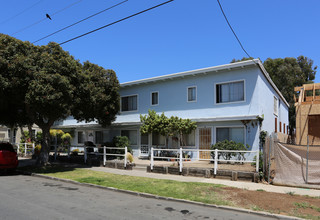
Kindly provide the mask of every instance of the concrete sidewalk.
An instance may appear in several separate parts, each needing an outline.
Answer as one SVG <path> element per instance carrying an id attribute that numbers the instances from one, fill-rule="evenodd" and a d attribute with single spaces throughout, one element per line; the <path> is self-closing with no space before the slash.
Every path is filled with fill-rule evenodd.
<path id="1" fill-rule="evenodd" d="M 194 177 L 178 175 L 162 174 L 152 173 L 148 173 L 142 170 L 124 170 L 102 167 L 85 167 L 82 169 L 87 169 L 91 170 L 96 171 L 111 173 L 120 175 L 124 175 L 150 178 L 159 179 L 171 180 L 185 182 L 196 182 L 203 183 L 220 184 L 232 187 L 255 191 L 259 189 L 259 190 L 263 190 L 268 192 L 283 193 L 283 194 L 288 193 L 293 193 L 297 195 L 306 195 L 314 197 L 320 197 L 320 190 L 314 189 L 294 187 L 278 186 L 268 184 L 248 182 L 227 180 L 223 179 L 213 178 Z M 19 160 L 19 167 L 31 165 L 35 164 L 35 160 L 27 159 L 23 160 Z"/>
<path id="2" fill-rule="evenodd" d="M 277 186 L 268 184 L 248 182 L 227 180 L 215 178 L 205 178 L 176 175 L 165 174 L 149 173 L 145 171 L 137 170 L 125 170 L 115 169 L 103 167 L 93 167 L 84 169 L 91 169 L 89 170 L 99 171 L 116 174 L 123 175 L 142 177 L 171 180 L 185 182 L 194 182 L 205 183 L 220 184 L 228 186 L 233 187 L 250 190 L 256 190 L 261 189 L 268 192 L 283 193 L 293 193 L 299 195 L 306 195 L 314 197 L 320 197 L 320 190 L 315 189 L 299 188 L 295 187 Z"/>

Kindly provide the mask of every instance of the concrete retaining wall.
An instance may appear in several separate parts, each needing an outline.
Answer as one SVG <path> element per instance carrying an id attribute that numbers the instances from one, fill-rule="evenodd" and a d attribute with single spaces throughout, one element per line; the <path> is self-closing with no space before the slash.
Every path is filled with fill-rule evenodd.
<path id="1" fill-rule="evenodd" d="M 259 177 L 258 173 L 250 172 L 237 171 L 225 170 L 219 170 L 217 171 L 217 175 L 214 175 L 214 173 L 213 169 L 195 168 L 188 167 L 184 168 L 183 168 L 181 174 L 179 171 L 179 167 L 154 166 L 152 171 L 150 166 L 147 167 L 147 172 L 159 173 L 164 174 L 171 174 L 176 175 L 191 176 L 209 178 L 230 178 L 230 179 L 235 181 L 240 180 L 247 180 L 255 182 L 259 182 Z"/>

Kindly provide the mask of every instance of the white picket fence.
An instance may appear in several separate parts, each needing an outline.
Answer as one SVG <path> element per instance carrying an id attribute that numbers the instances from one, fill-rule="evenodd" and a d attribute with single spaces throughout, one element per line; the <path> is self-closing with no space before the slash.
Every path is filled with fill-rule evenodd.
<path id="1" fill-rule="evenodd" d="M 99 153 L 99 147 L 91 146 L 86 146 L 80 145 L 82 146 L 69 146 L 68 148 L 67 155 L 69 158 L 72 151 L 71 150 L 72 147 L 72 150 L 77 149 L 83 150 L 84 162 L 87 163 L 88 157 L 88 155 L 103 156 L 103 163 L 104 167 L 106 165 L 107 157 L 108 156 L 124 157 L 124 165 L 126 168 L 127 162 L 127 154 L 128 150 L 127 147 L 122 148 L 112 147 L 108 147 L 104 146 L 103 149 L 103 153 Z M 115 154 L 107 153 L 107 150 L 123 150 L 124 152 L 124 154 Z M 57 146 L 54 146 L 54 158 L 56 161 L 57 153 Z M 94 149 L 93 152 L 88 152 L 87 148 Z"/>
<path id="2" fill-rule="evenodd" d="M 199 156 L 197 160 L 201 161 L 213 161 L 214 163 L 214 175 L 218 174 L 217 173 L 218 167 L 218 162 L 229 162 L 250 163 L 256 163 L 256 172 L 259 172 L 259 150 L 257 151 L 247 151 L 225 150 L 217 150 L 219 149 L 212 150 L 190 149 L 185 149 L 181 148 L 177 149 L 157 149 L 152 147 L 151 150 L 151 159 L 150 164 L 151 170 L 153 170 L 154 164 L 154 159 L 169 159 L 169 160 L 173 159 L 178 161 L 179 163 L 179 171 L 182 172 L 183 165 L 183 161 L 190 160 L 187 158 L 183 158 L 183 152 L 197 152 L 200 156 L 200 152 L 209 152 L 210 156 L 210 157 L 209 159 L 205 159 L 199 158 Z M 251 160 L 239 159 L 233 156 L 230 160 L 222 159 L 218 157 L 219 153 L 238 153 L 239 155 L 242 153 L 251 153 L 255 154 L 256 159 L 255 160 Z M 177 157 L 159 156 L 160 155 L 158 154 L 162 151 L 176 152 Z M 214 158 L 211 157 L 212 152 L 214 152 Z"/>
<path id="3" fill-rule="evenodd" d="M 28 153 L 28 151 L 29 149 L 32 153 L 33 155 L 35 147 L 35 143 L 16 143 L 12 145 L 16 146 L 18 155 L 20 153 L 22 153 L 25 157 Z M 20 148 L 22 148 L 21 152 L 20 149 Z"/>
<path id="4" fill-rule="evenodd" d="M 124 157 L 124 167 L 126 167 L 127 163 L 127 151 L 128 153 L 127 147 L 122 148 L 112 147 L 108 147 L 104 146 L 103 149 L 103 153 L 95 152 L 89 152 L 88 153 L 87 148 L 92 148 L 94 147 L 89 147 L 85 146 L 84 149 L 84 161 L 86 164 L 88 156 L 89 155 L 95 155 L 97 156 L 102 155 L 103 157 L 103 163 L 104 167 L 106 165 L 107 157 L 108 156 Z M 124 154 L 107 153 L 106 150 L 123 150 L 124 152 Z"/>

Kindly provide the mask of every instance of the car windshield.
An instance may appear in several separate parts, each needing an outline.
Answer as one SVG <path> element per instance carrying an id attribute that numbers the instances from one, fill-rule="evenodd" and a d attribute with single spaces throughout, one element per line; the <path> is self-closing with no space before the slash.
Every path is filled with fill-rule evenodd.
<path id="1" fill-rule="evenodd" d="M 8 143 L 0 143 L 0 151 L 4 150 L 12 152 L 16 152 L 15 151 L 12 145 Z"/>

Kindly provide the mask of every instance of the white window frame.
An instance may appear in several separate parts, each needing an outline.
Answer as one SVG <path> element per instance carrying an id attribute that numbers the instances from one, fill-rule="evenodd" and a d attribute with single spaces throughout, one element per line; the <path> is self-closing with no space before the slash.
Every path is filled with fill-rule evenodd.
<path id="1" fill-rule="evenodd" d="M 197 102 L 197 86 L 188 86 L 187 89 L 187 102 L 190 102 L 188 103 L 193 102 Z M 189 96 L 188 98 L 189 94 L 189 91 L 188 93 L 189 89 L 190 88 L 195 88 L 195 100 L 193 100 L 189 101 Z"/>
<path id="2" fill-rule="evenodd" d="M 214 104 L 217 105 L 232 104 L 237 103 L 241 103 L 246 102 L 246 80 L 244 79 L 240 79 L 238 80 L 226 81 L 224 82 L 214 83 Z M 217 85 L 233 83 L 235 83 L 236 82 L 243 82 L 244 88 L 244 100 L 229 102 L 217 103 L 217 96 L 216 91 Z"/>
<path id="3" fill-rule="evenodd" d="M 158 106 L 159 104 L 159 91 L 152 91 L 150 94 L 150 105 L 153 106 Z M 157 104 L 152 104 L 152 95 L 153 93 L 157 93 L 158 94 L 157 97 Z"/>
<path id="4" fill-rule="evenodd" d="M 213 144 L 216 144 L 216 140 L 217 134 L 216 135 L 217 128 L 243 128 L 244 130 L 244 146 L 246 146 L 246 138 L 247 134 L 246 136 L 247 131 L 246 127 L 243 125 L 228 125 L 224 126 L 214 126 Z"/>
<path id="5" fill-rule="evenodd" d="M 276 116 L 280 115 L 279 114 L 279 99 L 275 96 L 274 95 L 273 102 L 273 114 Z M 274 108 L 275 106 L 276 104 L 276 109 Z"/>
<path id="6" fill-rule="evenodd" d="M 128 95 L 120 96 L 120 112 L 122 113 L 133 112 L 137 112 L 139 109 L 139 104 L 138 106 L 139 102 L 139 95 L 137 94 L 132 94 Z M 137 110 L 123 111 L 122 110 L 122 98 L 126 97 L 130 97 L 131 96 L 137 96 Z"/>

